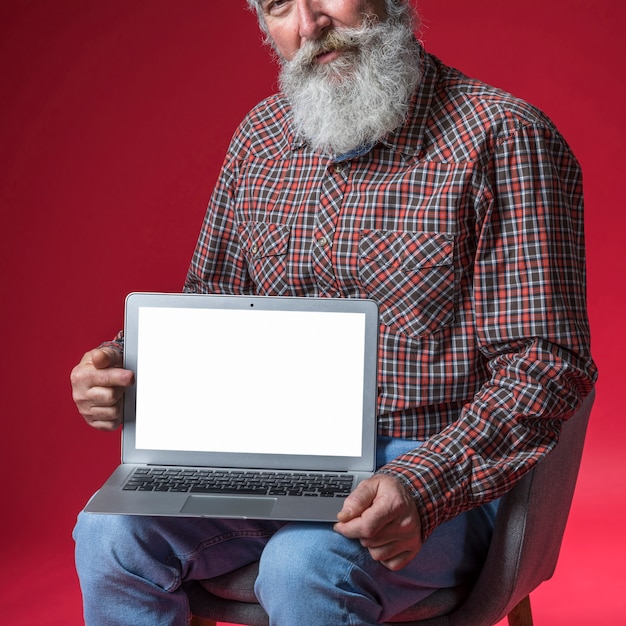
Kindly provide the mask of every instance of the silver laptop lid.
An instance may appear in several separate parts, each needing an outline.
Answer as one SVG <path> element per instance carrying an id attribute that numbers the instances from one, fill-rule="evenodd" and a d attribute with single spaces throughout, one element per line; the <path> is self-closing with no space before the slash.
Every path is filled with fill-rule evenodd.
<path id="1" fill-rule="evenodd" d="M 198 466 L 351 471 L 373 471 L 375 462 L 377 370 L 378 308 L 371 300 L 182 294 L 130 293 L 125 304 L 125 366 L 136 373 L 136 384 L 125 396 L 122 462 Z"/>

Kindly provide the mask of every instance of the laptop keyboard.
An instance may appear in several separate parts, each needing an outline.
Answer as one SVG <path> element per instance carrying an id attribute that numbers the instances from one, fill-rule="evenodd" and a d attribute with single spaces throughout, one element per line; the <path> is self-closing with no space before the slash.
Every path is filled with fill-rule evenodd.
<path id="1" fill-rule="evenodd" d="M 176 468 L 150 467 L 135 469 L 124 486 L 123 490 L 166 492 L 184 492 L 200 494 L 273 495 L 324 497 L 344 497 L 350 493 L 353 481 L 352 477 L 337 473 L 273 472 Z"/>

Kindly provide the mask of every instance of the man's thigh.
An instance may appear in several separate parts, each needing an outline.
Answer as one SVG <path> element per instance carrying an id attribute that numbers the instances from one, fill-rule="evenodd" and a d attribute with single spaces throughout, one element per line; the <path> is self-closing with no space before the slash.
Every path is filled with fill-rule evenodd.
<path id="1" fill-rule="evenodd" d="M 497 504 L 491 504 L 462 514 L 437 528 L 425 542 L 419 554 L 409 565 L 397 572 L 392 572 L 372 559 L 368 551 L 356 540 L 347 539 L 334 531 L 331 524 L 311 524 L 295 523 L 287 524 L 270 538 L 263 552 L 257 590 L 267 608 L 271 610 L 290 601 L 289 597 L 274 598 L 284 590 L 300 588 L 305 597 L 312 598 L 312 593 L 304 593 L 308 585 L 315 591 L 321 604 L 317 609 L 320 615 L 331 609 L 326 603 L 343 603 L 344 610 L 354 603 L 354 614 L 360 613 L 364 619 L 388 619 L 438 589 L 457 586 L 473 578 L 481 568 L 489 548 Z"/>
<path id="2" fill-rule="evenodd" d="M 95 562 L 103 563 L 110 560 L 109 569 L 122 567 L 137 572 L 149 579 L 166 576 L 170 578 L 170 584 L 163 587 L 176 588 L 182 581 L 201 579 L 219 575 L 245 565 L 258 559 L 268 540 L 284 523 L 275 521 L 176 517 L 158 517 L 119 515 L 105 515 L 81 513 L 74 531 L 78 569 L 87 569 Z"/>

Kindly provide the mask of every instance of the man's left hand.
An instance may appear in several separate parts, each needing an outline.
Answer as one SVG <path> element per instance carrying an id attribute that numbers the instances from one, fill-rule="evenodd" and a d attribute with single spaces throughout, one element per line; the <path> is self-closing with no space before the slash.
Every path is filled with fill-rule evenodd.
<path id="1" fill-rule="evenodd" d="M 416 506 L 409 493 L 398 480 L 390 476 L 378 474 L 360 483 L 354 491 L 346 499 L 334 528 L 339 533 L 347 538 L 358 539 L 362 545 L 368 549 L 372 558 L 393 571 L 401 570 L 415 557 L 421 548 L 421 525 Z"/>

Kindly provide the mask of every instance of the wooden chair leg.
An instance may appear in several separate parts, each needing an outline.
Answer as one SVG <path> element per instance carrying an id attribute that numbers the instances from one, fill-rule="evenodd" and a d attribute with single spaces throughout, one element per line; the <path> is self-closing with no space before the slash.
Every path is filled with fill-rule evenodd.
<path id="1" fill-rule="evenodd" d="M 508 616 L 508 622 L 509 626 L 533 626 L 533 621 L 530 601 L 530 597 L 527 596 L 519 602 L 511 611 Z"/>

